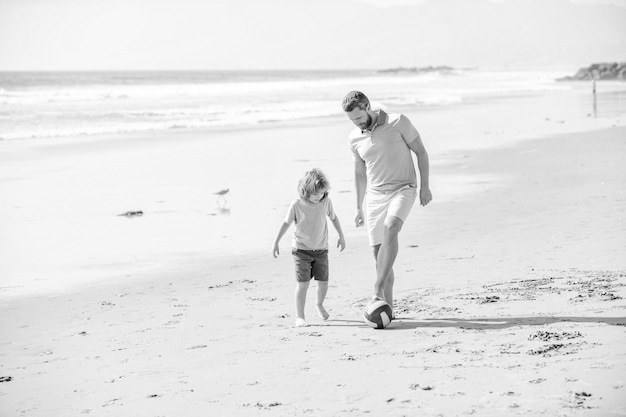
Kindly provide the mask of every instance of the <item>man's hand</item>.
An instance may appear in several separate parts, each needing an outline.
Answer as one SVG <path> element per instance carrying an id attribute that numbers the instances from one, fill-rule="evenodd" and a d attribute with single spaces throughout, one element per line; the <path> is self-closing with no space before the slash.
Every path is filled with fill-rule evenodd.
<path id="1" fill-rule="evenodd" d="M 275 259 L 280 253 L 278 243 L 274 243 L 272 249 L 272 253 Z"/>
<path id="2" fill-rule="evenodd" d="M 359 227 L 364 225 L 364 219 L 363 210 L 361 209 L 357 209 L 357 212 L 355 218 L 355 223 L 356 227 Z"/>
<path id="3" fill-rule="evenodd" d="M 420 202 L 422 206 L 426 206 L 432 199 L 432 194 L 429 188 L 428 187 L 424 187 L 420 189 Z"/>

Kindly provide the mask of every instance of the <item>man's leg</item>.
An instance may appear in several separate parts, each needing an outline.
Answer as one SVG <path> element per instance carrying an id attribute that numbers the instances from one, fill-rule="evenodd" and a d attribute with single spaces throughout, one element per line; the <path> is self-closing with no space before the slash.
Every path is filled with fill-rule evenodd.
<path id="1" fill-rule="evenodd" d="M 393 287 L 395 279 L 393 268 L 392 268 L 385 282 L 384 291 L 384 299 L 391 307 L 393 312 Z M 378 254 L 381 244 L 372 247 L 373 251 L 374 257 L 377 262 L 376 266 L 378 267 Z"/>
<path id="2" fill-rule="evenodd" d="M 377 279 L 375 285 L 375 296 L 385 299 L 393 309 L 393 286 L 394 278 L 392 269 L 398 252 L 398 235 L 402 227 L 403 223 L 400 218 L 393 216 L 388 216 L 385 220 L 383 238 L 383 242 L 379 247 L 374 249 L 376 258 L 377 272 Z"/>
<path id="3" fill-rule="evenodd" d="M 396 317 L 395 316 L 394 307 L 393 294 L 394 276 L 394 272 L 392 268 L 391 270 L 386 281 L 384 290 L 385 300 L 390 306 L 392 310 L 392 318 Z"/>

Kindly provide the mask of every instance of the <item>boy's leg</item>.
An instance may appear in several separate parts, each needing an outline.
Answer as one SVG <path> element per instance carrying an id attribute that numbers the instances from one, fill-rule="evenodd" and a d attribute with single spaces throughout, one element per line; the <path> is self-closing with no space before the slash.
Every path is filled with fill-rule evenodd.
<path id="1" fill-rule="evenodd" d="M 317 281 L 317 298 L 316 307 L 319 315 L 323 320 L 327 320 L 329 316 L 328 312 L 327 312 L 323 306 L 324 301 L 328 290 L 328 281 Z"/>
<path id="2" fill-rule="evenodd" d="M 298 282 L 296 286 L 295 296 L 296 312 L 296 323 L 295 323 L 297 327 L 303 327 L 308 325 L 305 319 L 305 315 L 304 311 L 305 307 L 307 291 L 309 286 L 310 280 L 305 282 Z"/>
<path id="3" fill-rule="evenodd" d="M 304 314 L 307 293 L 312 273 L 311 269 L 313 262 L 313 258 L 307 251 L 303 251 L 293 248 L 292 253 L 295 265 L 296 278 L 297 282 L 295 293 L 296 318 L 295 325 L 299 327 L 309 326 L 305 320 L 305 312 Z"/>
<path id="4" fill-rule="evenodd" d="M 317 293 L 316 306 L 319 316 L 324 320 L 328 320 L 329 315 L 323 305 L 328 289 L 329 269 L 328 250 L 323 250 L 321 251 L 316 251 L 315 260 L 312 265 L 312 274 L 316 281 L 317 285 Z"/>

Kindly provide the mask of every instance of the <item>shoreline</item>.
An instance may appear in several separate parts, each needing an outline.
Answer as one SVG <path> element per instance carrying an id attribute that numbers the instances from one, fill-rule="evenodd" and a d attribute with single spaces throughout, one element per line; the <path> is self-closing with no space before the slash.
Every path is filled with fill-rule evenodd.
<path id="1" fill-rule="evenodd" d="M 232 133 L 245 133 L 259 130 L 301 128 L 316 126 L 320 123 L 345 121 L 345 117 L 341 114 L 319 116 L 277 121 L 271 120 L 249 124 L 241 124 L 196 128 L 192 127 L 180 128 L 171 128 L 164 130 L 143 130 L 64 136 L 42 137 L 18 139 L 0 139 L 0 146 L 28 146 L 43 147 L 84 145 L 102 142 L 133 141 L 151 141 L 154 136 L 161 141 L 164 137 L 181 136 L 188 139 Z M 586 81 L 560 81 L 555 85 L 564 87 L 545 90 L 512 91 L 504 93 L 500 92 L 487 93 L 483 96 L 465 97 L 461 102 L 442 104 L 419 104 L 395 105 L 393 110 L 407 113 L 420 114 L 455 112 L 459 109 L 490 106 L 493 102 L 510 105 L 526 100 L 530 102 L 547 97 L 553 97 L 561 95 L 579 96 L 575 100 L 580 100 L 580 95 L 592 92 Z M 620 94 L 624 92 L 624 81 L 602 80 L 598 82 L 598 97 L 616 93 Z M 622 118 L 624 114 L 618 115 L 611 114 L 607 117 Z M 591 126 L 584 129 L 594 129 L 598 127 Z M 340 102 L 336 105 L 340 111 Z"/>

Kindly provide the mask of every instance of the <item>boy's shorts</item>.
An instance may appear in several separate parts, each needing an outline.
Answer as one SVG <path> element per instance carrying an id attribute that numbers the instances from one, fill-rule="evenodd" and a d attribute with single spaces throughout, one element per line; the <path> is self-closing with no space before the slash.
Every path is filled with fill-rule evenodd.
<path id="1" fill-rule="evenodd" d="M 366 221 L 369 240 L 372 247 L 383 243 L 384 225 L 385 219 L 389 216 L 394 216 L 400 218 L 404 224 L 408 217 L 417 197 L 417 187 L 414 185 L 407 185 L 396 191 L 387 193 L 367 192 L 366 215 Z"/>
<path id="2" fill-rule="evenodd" d="M 329 273 L 328 250 L 310 250 L 296 249 L 292 249 L 295 266 L 296 280 L 299 282 L 308 282 L 313 278 L 318 281 L 328 281 L 329 277 Z"/>

